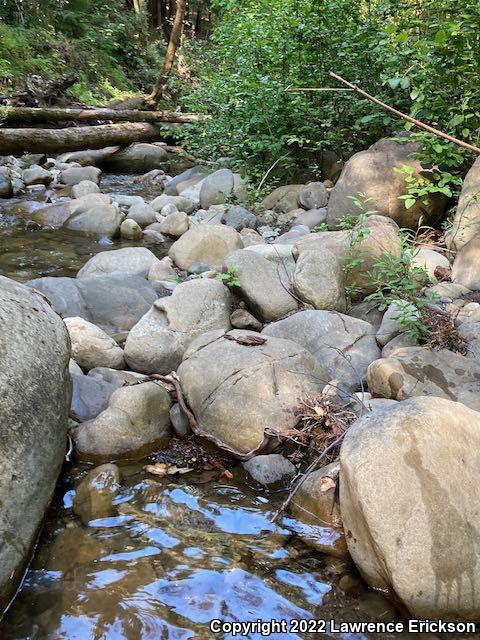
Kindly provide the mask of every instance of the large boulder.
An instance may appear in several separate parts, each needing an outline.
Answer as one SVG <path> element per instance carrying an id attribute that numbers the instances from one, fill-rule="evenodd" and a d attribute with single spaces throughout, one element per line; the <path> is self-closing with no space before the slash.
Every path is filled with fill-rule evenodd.
<path id="1" fill-rule="evenodd" d="M 294 342 L 278 338 L 267 337 L 265 343 L 255 346 L 244 344 L 245 338 L 258 337 L 258 333 L 242 330 L 234 330 L 225 335 L 221 332 L 211 332 L 196 339 L 190 346 L 178 371 L 183 390 L 200 428 L 211 437 L 241 454 L 245 454 L 265 444 L 264 433 L 266 428 L 283 432 L 294 427 L 298 421 L 298 406 L 302 399 L 318 395 L 324 387 L 325 373 L 310 353 Z"/>
<path id="2" fill-rule="evenodd" d="M 376 285 L 372 281 L 371 272 L 375 265 L 387 253 L 399 258 L 401 251 L 401 242 L 398 226 L 390 219 L 383 216 L 370 216 L 365 223 L 365 234 L 358 236 L 359 230 L 348 230 L 312 233 L 303 237 L 296 242 L 293 253 L 298 257 L 305 251 L 314 250 L 321 253 L 327 250 L 333 253 L 341 262 L 344 272 L 344 285 L 350 292 L 350 296 L 354 299 L 362 298 L 376 289 Z M 355 260 L 354 268 L 350 268 L 349 264 Z"/>
<path id="3" fill-rule="evenodd" d="M 109 334 L 130 330 L 148 310 L 157 298 L 154 288 L 145 278 L 121 273 L 111 273 L 106 275 L 85 276 L 81 278 L 51 277 L 45 277 L 29 281 L 28 285 L 36 289 L 46 296 L 57 313 L 63 317 L 79 316 L 91 322 L 100 327 Z"/>
<path id="4" fill-rule="evenodd" d="M 348 388 L 358 388 L 365 379 L 368 366 L 381 355 L 375 339 L 375 327 L 362 320 L 331 311 L 315 310 L 305 310 L 269 325 L 262 330 L 262 335 L 292 340 L 303 347 L 312 354 L 325 371 L 326 381 L 336 379 Z"/>
<path id="5" fill-rule="evenodd" d="M 169 251 L 169 256 L 179 268 L 186 270 L 194 263 L 203 263 L 217 270 L 221 270 L 225 256 L 235 250 L 244 247 L 239 233 L 233 229 L 224 225 L 211 224 L 200 224 L 191 228 L 172 245 Z"/>
<path id="6" fill-rule="evenodd" d="M 133 370 L 145 373 L 168 373 L 177 368 L 187 348 L 194 338 L 202 334 L 215 329 L 227 331 L 231 328 L 230 317 L 232 302 L 230 293 L 220 281 L 208 279 L 196 279 L 179 284 L 170 297 L 159 299 L 148 312 L 130 331 L 125 346 L 125 357 L 129 365 Z"/>
<path id="7" fill-rule="evenodd" d="M 0 402 L 0 610 L 4 609 L 17 588 L 51 499 L 66 451 L 68 410 L 70 401 L 70 384 L 68 368 L 70 353 L 69 337 L 63 322 L 39 294 L 27 287 L 0 276 L 0 318 L 2 330 L 0 340 L 0 385 L 2 390 Z"/>
<path id="8" fill-rule="evenodd" d="M 246 249 L 231 252 L 225 259 L 224 267 L 234 273 L 234 277 L 239 283 L 235 288 L 238 292 L 254 315 L 266 323 L 276 320 L 297 309 L 298 305 L 296 300 L 288 291 L 288 278 L 285 278 L 278 266 L 257 253 Z"/>
<path id="9" fill-rule="evenodd" d="M 124 366 L 124 360 L 123 351 L 112 338 L 97 326 L 80 317 L 65 318 L 65 324 L 69 333 L 72 346 L 72 356 L 78 365 L 84 370 L 88 370 L 98 367 L 107 367 L 121 370 Z"/>
<path id="10" fill-rule="evenodd" d="M 389 592 L 402 602 L 412 615 L 422 619 L 438 619 L 477 620 L 480 606 L 480 564 L 477 559 L 480 542 L 480 499 L 478 491 L 478 471 L 480 464 L 480 414 L 459 403 L 437 398 L 419 397 L 367 414 L 349 428 L 341 449 L 340 503 L 348 547 L 352 557 L 366 581 L 374 588 Z"/>
<path id="11" fill-rule="evenodd" d="M 149 249 L 142 247 L 128 247 L 126 248 L 101 252 L 92 257 L 80 270 L 77 275 L 78 278 L 87 276 L 111 274 L 112 273 L 126 273 L 147 278 L 149 271 L 153 265 L 159 263 L 158 259 Z"/>
<path id="12" fill-rule="evenodd" d="M 73 214 L 64 222 L 63 226 L 68 229 L 81 232 L 111 237 L 115 236 L 118 232 L 123 219 L 123 215 L 118 208 L 111 204 L 101 203 L 83 206 L 79 204 L 87 198 L 100 198 L 101 194 L 93 194 L 72 201 L 75 203 Z"/>
<path id="13" fill-rule="evenodd" d="M 461 402 L 466 405 L 476 410 L 480 410 L 480 363 L 445 349 L 436 351 L 421 347 L 403 347 L 395 350 L 390 357 L 377 360 L 370 365 L 367 374 L 368 387 L 373 396 L 402 400 L 416 396 L 430 395 Z"/>
<path id="14" fill-rule="evenodd" d="M 64 153 L 57 157 L 57 163 L 69 163 L 74 162 L 79 164 L 83 167 L 92 166 L 100 166 L 105 159 L 106 158 L 119 150 L 121 146 L 110 146 L 102 149 L 90 150 L 84 150 Z"/>
<path id="15" fill-rule="evenodd" d="M 105 155 L 101 161 L 101 166 L 111 171 L 129 173 L 144 173 L 155 169 L 164 167 L 168 163 L 169 155 L 162 146 L 146 143 L 135 143 L 125 148 L 121 148 L 113 153 Z"/>
<path id="16" fill-rule="evenodd" d="M 330 229 L 336 229 L 340 220 L 347 214 L 357 217 L 360 212 L 352 198 L 358 198 L 360 193 L 370 199 L 366 205 L 367 209 L 372 209 L 381 215 L 392 218 L 400 227 L 416 229 L 419 224 L 431 224 L 444 215 L 448 199 L 441 194 L 430 194 L 426 205 L 420 197 L 411 208 L 407 209 L 404 200 L 398 197 L 408 194 L 408 186 L 404 175 L 396 170 L 412 166 L 414 178 L 428 177 L 428 172 L 424 171 L 419 161 L 414 156 L 419 150 L 417 143 L 406 143 L 387 138 L 378 141 L 368 149 L 355 154 L 346 163 L 339 179 L 331 193 L 328 205 L 327 221 Z"/>
<path id="17" fill-rule="evenodd" d="M 296 294 L 301 300 L 317 309 L 324 309 L 345 312 L 347 304 L 345 291 L 343 270 L 341 261 L 335 254 L 328 250 L 320 251 L 314 249 L 302 252 L 296 264 L 293 280 L 293 284 Z"/>
<path id="18" fill-rule="evenodd" d="M 153 382 L 123 387 L 114 392 L 111 397 L 107 408 L 94 419 L 78 425 L 73 432 L 73 436 L 77 453 L 82 460 L 109 460 L 134 457 L 143 457 L 160 448 L 168 441 L 170 398 L 165 388 Z"/>
<path id="19" fill-rule="evenodd" d="M 446 234 L 445 239 L 447 247 L 453 251 L 458 251 L 471 240 L 480 233 L 480 156 L 475 162 L 464 179 L 462 188 L 455 215 L 452 229 Z"/>

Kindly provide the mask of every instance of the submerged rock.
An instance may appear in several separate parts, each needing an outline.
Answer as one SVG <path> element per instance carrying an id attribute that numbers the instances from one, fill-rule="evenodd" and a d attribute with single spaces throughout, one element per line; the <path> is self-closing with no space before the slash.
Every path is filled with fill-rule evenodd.
<path id="1" fill-rule="evenodd" d="M 91 520 L 108 517 L 114 514 L 115 508 L 113 502 L 120 489 L 121 474 L 120 470 L 116 465 L 107 463 L 96 468 L 89 472 L 87 476 L 80 482 L 75 491 L 75 496 L 73 500 L 73 510 L 80 518 L 85 525 L 88 525 Z"/>
<path id="2" fill-rule="evenodd" d="M 0 385 L 2 392 L 0 407 L 0 609 L 4 609 L 17 587 L 52 496 L 62 465 L 66 449 L 68 409 L 70 398 L 70 379 L 68 368 L 70 353 L 68 334 L 62 321 L 40 295 L 29 288 L 0 276 L 0 321 L 2 328 L 0 340 Z"/>
<path id="3" fill-rule="evenodd" d="M 371 586 L 394 594 L 415 617 L 437 619 L 477 620 L 480 603 L 480 565 L 477 560 L 480 541 L 480 500 L 478 492 L 478 470 L 480 463 L 480 414 L 461 404 L 440 398 L 418 397 L 364 416 L 351 426 L 341 447 L 340 503 L 349 552 L 363 576 Z"/>

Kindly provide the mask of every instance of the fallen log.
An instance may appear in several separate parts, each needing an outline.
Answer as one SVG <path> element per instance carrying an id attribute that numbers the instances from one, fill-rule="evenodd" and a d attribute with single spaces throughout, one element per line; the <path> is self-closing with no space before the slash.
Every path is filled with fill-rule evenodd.
<path id="1" fill-rule="evenodd" d="M 28 123 L 65 122 L 69 121 L 74 122 L 108 121 L 117 122 L 148 122 L 161 124 L 172 123 L 190 123 L 202 120 L 203 116 L 197 114 L 163 111 L 119 110 L 104 108 L 81 109 L 73 108 L 54 108 L 6 107 L 2 113 L 2 121 Z"/>
<path id="2" fill-rule="evenodd" d="M 60 129 L 12 128 L 0 128 L 0 155 L 12 154 L 17 155 L 27 152 L 38 153 L 59 153 L 63 152 L 90 149 L 98 149 L 114 145 L 128 145 L 135 142 L 150 142 L 160 140 L 162 135 L 162 127 L 149 123 L 125 123 Z"/>

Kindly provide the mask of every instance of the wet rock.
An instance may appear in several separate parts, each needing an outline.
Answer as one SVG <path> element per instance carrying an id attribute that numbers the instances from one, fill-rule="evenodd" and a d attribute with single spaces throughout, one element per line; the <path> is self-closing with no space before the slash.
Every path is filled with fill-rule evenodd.
<path id="1" fill-rule="evenodd" d="M 189 422 L 187 418 L 181 410 L 179 404 L 175 403 L 170 410 L 170 418 L 174 432 L 175 431 L 176 436 L 182 439 L 187 437 L 191 434 L 191 430 Z"/>
<path id="2" fill-rule="evenodd" d="M 255 215 L 243 207 L 237 205 L 229 207 L 223 218 L 223 222 L 228 226 L 240 231 L 245 228 L 255 229 L 257 224 L 257 219 Z"/>
<path id="3" fill-rule="evenodd" d="M 478 234 L 461 247 L 455 258 L 452 269 L 452 278 L 455 284 L 461 285 L 473 291 L 480 291 L 480 237 Z"/>
<path id="4" fill-rule="evenodd" d="M 219 280 L 197 279 L 179 284 L 175 289 L 172 296 L 158 300 L 143 318 L 131 329 L 125 345 L 125 357 L 131 369 L 144 373 L 168 373 L 177 368 L 181 361 L 185 351 L 194 338 L 208 331 L 219 329 L 227 332 L 230 328 L 231 295 Z"/>
<path id="5" fill-rule="evenodd" d="M 0 276 L 0 321 L 2 328 L 0 343 L 0 384 L 2 391 L 0 410 L 0 605 L 2 610 L 16 590 L 51 499 L 66 451 L 68 408 L 70 397 L 70 376 L 68 370 L 70 351 L 68 335 L 63 323 L 43 297 L 32 289 Z"/>
<path id="6" fill-rule="evenodd" d="M 255 456 L 242 464 L 244 468 L 254 480 L 263 485 L 269 485 L 289 480 L 296 475 L 297 471 L 296 467 L 286 458 L 279 454 L 272 454 L 268 455 L 263 455 Z"/>
<path id="7" fill-rule="evenodd" d="M 261 331 L 263 327 L 263 324 L 257 320 L 254 316 L 245 309 L 238 308 L 231 314 L 230 319 L 233 328 L 240 329 L 249 329 L 255 331 Z"/>
<path id="8" fill-rule="evenodd" d="M 325 250 L 321 252 L 314 250 L 302 252 L 297 262 L 293 278 L 293 285 L 297 296 L 306 303 L 311 305 L 316 309 L 324 309 L 345 312 L 346 308 L 346 298 L 342 266 L 339 260 L 332 252 Z"/>
<path id="9" fill-rule="evenodd" d="M 75 491 L 75 496 L 73 500 L 73 512 L 78 515 L 84 525 L 88 525 L 90 521 L 108 517 L 114 514 L 115 510 L 113 502 L 120 489 L 121 473 L 119 468 L 113 464 L 105 464 L 95 468 L 80 482 Z"/>
<path id="10" fill-rule="evenodd" d="M 380 352 L 375 339 L 375 328 L 367 322 L 331 311 L 313 310 L 305 310 L 269 325 L 262 330 L 262 335 L 293 340 L 312 354 L 325 371 L 325 384 L 328 380 L 336 379 L 349 388 L 357 388 L 366 377 L 367 368 L 375 360 L 380 357 Z"/>
<path id="11" fill-rule="evenodd" d="M 181 212 L 176 212 L 168 215 L 164 219 L 160 224 L 160 233 L 176 238 L 181 236 L 188 231 L 189 226 L 187 213 Z"/>
<path id="12" fill-rule="evenodd" d="M 12 182 L 8 174 L 4 173 L 0 173 L 0 198 L 4 199 L 12 197 L 13 192 L 13 187 Z"/>
<path id="13" fill-rule="evenodd" d="M 285 185 L 287 186 L 278 187 L 262 201 L 262 205 L 265 210 L 272 210 L 277 213 L 287 213 L 299 208 L 299 195 L 305 185 Z"/>
<path id="14" fill-rule="evenodd" d="M 166 206 L 170 204 L 175 206 L 177 210 L 188 214 L 192 213 L 194 209 L 194 202 L 191 200 L 182 196 L 175 196 L 161 195 L 153 200 L 150 205 L 156 212 L 160 212 Z"/>
<path id="15" fill-rule="evenodd" d="M 283 432 L 293 427 L 298 421 L 297 410 L 301 398 L 317 395 L 323 388 L 324 372 L 312 356 L 304 349 L 292 341 L 269 337 L 264 344 L 255 346 L 244 345 L 235 341 L 242 336 L 259 336 L 254 332 L 234 330 L 226 334 L 235 340 L 224 338 L 223 332 L 210 332 L 199 337 L 190 346 L 178 371 L 182 386 L 192 410 L 201 429 L 241 453 L 248 453 L 264 443 L 264 432 L 267 427 Z"/>
<path id="16" fill-rule="evenodd" d="M 83 197 L 87 195 L 100 193 L 100 190 L 98 186 L 94 181 L 84 180 L 73 186 L 71 191 L 72 197 L 76 199 Z"/>
<path id="17" fill-rule="evenodd" d="M 478 197 L 480 190 L 480 158 L 477 159 L 467 174 L 463 182 L 462 191 L 458 203 L 455 215 L 452 229 L 446 234 L 445 239 L 448 249 L 454 251 L 458 251 L 480 233 L 480 201 Z"/>
<path id="18" fill-rule="evenodd" d="M 143 237 L 143 232 L 141 228 L 138 223 L 131 219 L 126 219 L 121 223 L 120 228 L 120 236 L 125 239 L 135 241 L 140 241 Z"/>
<path id="19" fill-rule="evenodd" d="M 81 459 L 97 459 L 110 460 L 129 457 L 143 457 L 164 445 L 168 437 L 170 398 L 165 388 L 153 382 L 120 388 L 112 394 L 107 408 L 94 419 L 79 425 L 73 433 L 76 450 Z"/>
<path id="20" fill-rule="evenodd" d="M 127 220 L 133 220 L 142 228 L 144 228 L 151 224 L 156 223 L 156 211 L 148 204 L 145 203 L 141 204 L 136 204 L 132 205 L 128 211 Z"/>
<path id="21" fill-rule="evenodd" d="M 49 571 L 60 571 L 64 573 L 68 572 L 77 567 L 99 560 L 105 552 L 105 550 L 97 538 L 88 534 L 83 528 L 77 527 L 62 530 L 57 536 L 56 536 L 46 561 L 46 569 Z"/>
<path id="22" fill-rule="evenodd" d="M 377 360 L 370 365 L 367 374 L 368 387 L 372 395 L 399 400 L 417 396 L 430 395 L 460 402 L 476 410 L 480 409 L 480 364 L 463 356 L 444 349 L 435 351 L 420 347 L 399 348 L 388 358 Z"/>
<path id="23" fill-rule="evenodd" d="M 224 269 L 234 269 L 235 277 L 240 283 L 236 288 L 239 294 L 255 316 L 265 322 L 269 322 L 277 319 L 296 309 L 298 305 L 296 300 L 289 293 L 274 264 L 257 253 L 249 250 L 245 249 L 229 253 L 224 262 Z"/>
<path id="24" fill-rule="evenodd" d="M 70 411 L 70 416 L 78 422 L 84 422 L 94 418 L 107 408 L 109 400 L 113 392 L 122 387 L 124 383 L 121 379 L 106 381 L 98 377 L 87 375 L 78 375 L 74 374 L 72 377 L 72 395 Z"/>
<path id="25" fill-rule="evenodd" d="M 147 278 L 149 272 L 151 267 L 159 262 L 158 258 L 148 249 L 141 247 L 130 247 L 120 249 L 102 252 L 95 255 L 81 268 L 77 275 L 77 278 L 82 278 L 86 276 L 101 275 L 116 273 L 124 273 Z"/>
<path id="26" fill-rule="evenodd" d="M 98 327 L 80 317 L 75 317 L 71 318 L 65 318 L 65 324 L 69 333 L 72 346 L 72 355 L 76 362 L 85 370 L 89 370 L 95 367 L 107 367 L 117 369 L 122 369 L 124 365 L 123 351 L 114 340 Z"/>
<path id="27" fill-rule="evenodd" d="M 106 155 L 101 161 L 101 166 L 106 169 L 112 172 L 136 173 L 138 174 L 165 167 L 169 160 L 169 155 L 162 146 L 146 143 L 135 143 L 125 148 L 121 148 L 111 154 Z"/>
<path id="28" fill-rule="evenodd" d="M 321 182 L 311 182 L 304 186 L 300 191 L 298 197 L 299 204 L 306 210 L 319 209 L 326 207 L 328 200 L 328 193 L 323 183 Z"/>
<path id="29" fill-rule="evenodd" d="M 73 186 L 83 181 L 88 181 L 96 183 L 94 184 L 99 184 L 102 171 L 98 168 L 93 166 L 86 166 L 84 167 L 71 167 L 61 172 L 58 177 L 59 182 L 68 186 Z"/>
<path id="30" fill-rule="evenodd" d="M 478 619 L 480 568 L 476 560 L 480 536 L 480 505 L 477 487 L 477 472 L 480 462 L 480 414 L 458 403 L 439 398 L 419 397 L 365 416 L 356 422 L 347 433 L 341 449 L 340 504 L 349 551 L 363 576 L 371 586 L 394 594 L 415 617 L 473 620 Z"/>
<path id="31" fill-rule="evenodd" d="M 215 172 L 204 179 L 200 191 L 200 206 L 205 209 L 207 209 L 213 205 L 224 204 L 234 189 L 234 175 L 230 169 L 223 168 Z"/>
<path id="32" fill-rule="evenodd" d="M 235 230 L 223 225 L 195 225 L 184 234 L 170 247 L 169 256 L 180 269 L 186 270 L 194 263 L 202 262 L 214 269 L 221 270 L 223 261 L 227 254 L 243 247 L 241 237 Z"/>
<path id="33" fill-rule="evenodd" d="M 394 171 L 406 166 L 413 167 L 415 177 L 429 176 L 423 169 L 419 161 L 415 158 L 415 154 L 419 149 L 416 143 L 402 143 L 395 139 L 386 138 L 378 141 L 368 149 L 357 153 L 348 160 L 335 187 L 331 191 L 328 207 L 327 221 L 330 229 L 336 229 L 341 218 L 348 214 L 358 216 L 360 210 L 352 199 L 361 193 L 372 200 L 365 207 L 375 209 L 379 214 L 393 219 L 401 228 L 417 229 L 421 219 L 422 224 L 431 224 L 444 215 L 448 199 L 441 194 L 430 195 L 427 206 L 419 198 L 413 206 L 407 209 L 404 201 L 398 198 L 408 192 L 404 174 Z"/>
<path id="34" fill-rule="evenodd" d="M 52 174 L 48 171 L 41 167 L 37 165 L 32 165 L 27 169 L 22 172 L 22 179 L 26 186 L 35 185 L 48 185 L 52 182 L 54 178 Z"/>

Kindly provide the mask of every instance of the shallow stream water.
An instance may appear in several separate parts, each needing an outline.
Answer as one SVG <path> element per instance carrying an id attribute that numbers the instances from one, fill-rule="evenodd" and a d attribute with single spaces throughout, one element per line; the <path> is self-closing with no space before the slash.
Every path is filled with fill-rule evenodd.
<path id="1" fill-rule="evenodd" d="M 396 616 L 392 606 L 380 595 L 365 588 L 349 562 L 323 555 L 309 547 L 309 541 L 332 537 L 332 530 L 304 525 L 287 516 L 275 526 L 269 521 L 286 494 L 252 486 L 240 468 L 234 470 L 234 477 L 200 484 L 189 481 L 188 476 L 177 481 L 156 479 L 143 471 L 143 464 L 122 464 L 123 481 L 114 516 L 82 523 L 72 510 L 74 487 L 89 468 L 81 465 L 66 465 L 33 560 L 16 599 L 0 625 L 1 640 L 173 640 L 231 638 L 232 634 L 214 634 L 208 626 L 211 619 L 238 621 L 285 619 L 386 620 Z M 25 200 L 44 202 L 47 194 L 55 199 L 63 195 L 39 193 L 0 204 L 0 274 L 22 281 L 46 275 L 71 276 L 96 252 L 130 245 L 58 230 L 36 230 L 25 215 L 18 215 L 18 204 Z M 104 176 L 101 191 L 155 197 L 142 185 L 134 184 L 130 176 Z M 270 634 L 271 638 L 341 637 L 359 640 L 368 636 L 297 633 Z M 157 244 L 150 247 L 160 257 L 165 254 L 165 248 Z M 260 632 L 242 637 L 261 638 Z"/>

